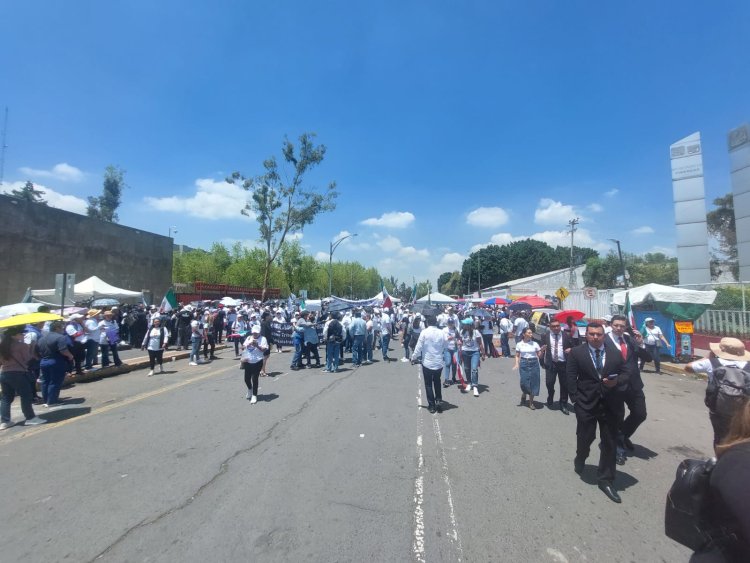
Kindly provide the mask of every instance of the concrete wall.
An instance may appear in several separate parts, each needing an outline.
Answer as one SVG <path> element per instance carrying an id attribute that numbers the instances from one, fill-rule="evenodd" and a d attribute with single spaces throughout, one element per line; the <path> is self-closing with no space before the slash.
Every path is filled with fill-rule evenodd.
<path id="1" fill-rule="evenodd" d="M 0 195 L 0 254 L 4 260 L 0 278 L 0 305 L 18 302 L 24 295 L 27 288 L 42 289 L 54 288 L 56 273 L 75 273 L 77 283 L 94 275 L 115 286 L 134 291 L 151 290 L 155 300 L 160 300 L 171 284 L 173 239 L 167 237 L 45 206 L 16 200 L 10 196 Z"/>

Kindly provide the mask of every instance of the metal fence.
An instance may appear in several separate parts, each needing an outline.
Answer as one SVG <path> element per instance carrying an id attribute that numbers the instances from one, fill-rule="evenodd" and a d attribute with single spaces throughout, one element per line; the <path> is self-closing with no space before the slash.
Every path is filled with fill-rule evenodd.
<path id="1" fill-rule="evenodd" d="M 726 336 L 733 336 L 743 338 L 750 336 L 750 312 L 748 308 L 750 304 L 750 282 L 714 282 L 716 283 L 680 285 L 686 289 L 707 290 L 717 290 L 717 297 L 712 308 L 707 310 L 694 324 L 695 332 L 699 333 Z"/>

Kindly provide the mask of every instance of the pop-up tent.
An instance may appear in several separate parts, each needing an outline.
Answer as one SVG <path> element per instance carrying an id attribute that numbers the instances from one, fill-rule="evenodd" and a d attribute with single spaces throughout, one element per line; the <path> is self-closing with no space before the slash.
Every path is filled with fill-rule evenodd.
<path id="1" fill-rule="evenodd" d="M 656 310 L 675 320 L 696 320 L 714 301 L 718 292 L 712 290 L 704 291 L 684 289 L 652 283 L 619 292 L 613 295 L 613 304 L 621 306 L 625 305 L 626 295 L 629 295 L 630 303 L 634 308 Z"/>
<path id="2" fill-rule="evenodd" d="M 444 294 L 437 292 L 433 292 L 417 300 L 417 303 L 428 303 L 426 302 L 437 304 L 454 304 L 458 302 L 456 300 Z"/>
<path id="3" fill-rule="evenodd" d="M 142 298 L 142 293 L 138 291 L 132 291 L 116 287 L 102 280 L 96 276 L 91 277 L 82 281 L 74 286 L 74 295 L 65 297 L 77 302 L 81 302 L 104 297 L 109 297 L 121 300 L 131 301 L 135 301 Z M 45 289 L 41 290 L 31 290 L 31 297 L 35 300 L 49 303 L 54 299 L 55 293 L 55 289 Z"/>

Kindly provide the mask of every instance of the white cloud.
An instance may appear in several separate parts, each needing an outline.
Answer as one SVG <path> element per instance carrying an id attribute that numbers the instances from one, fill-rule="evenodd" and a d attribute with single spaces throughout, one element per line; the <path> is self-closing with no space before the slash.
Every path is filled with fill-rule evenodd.
<path id="1" fill-rule="evenodd" d="M 490 243 L 495 245 L 502 246 L 508 244 L 516 239 L 509 233 L 498 233 L 491 236 Z"/>
<path id="2" fill-rule="evenodd" d="M 673 247 L 658 246 L 654 246 L 647 252 L 652 253 L 662 253 L 668 256 L 672 257 L 676 256 L 676 249 Z"/>
<path id="3" fill-rule="evenodd" d="M 415 221 L 415 216 L 410 212 L 400 212 L 397 211 L 385 213 L 379 218 L 369 218 L 362 221 L 361 224 L 369 226 L 393 228 L 405 228 Z"/>
<path id="4" fill-rule="evenodd" d="M 39 190 L 42 194 L 42 198 L 47 201 L 48 206 L 80 214 L 85 215 L 88 205 L 86 200 L 70 195 L 63 194 L 39 184 L 34 184 L 35 189 Z M 18 181 L 17 182 L 3 183 L 2 187 L 2 191 L 9 194 L 14 190 L 22 189 L 26 182 Z"/>
<path id="5" fill-rule="evenodd" d="M 196 189 L 195 194 L 189 197 L 172 196 L 159 198 L 149 197 L 144 198 L 145 203 L 156 210 L 173 213 L 185 213 L 191 216 L 211 220 L 226 219 L 251 220 L 253 218 L 240 214 L 248 199 L 248 192 L 239 186 L 211 179 L 198 179 L 195 181 Z"/>
<path id="6" fill-rule="evenodd" d="M 609 190 L 604 193 L 605 196 L 610 197 L 614 197 L 620 191 L 616 188 L 612 188 L 614 189 Z"/>
<path id="7" fill-rule="evenodd" d="M 429 258 L 430 255 L 428 250 L 424 249 L 417 249 L 412 246 L 402 246 L 400 241 L 398 238 L 391 236 L 387 236 L 377 242 L 377 245 L 384 251 L 396 256 L 396 257 L 408 260 L 413 259 L 423 260 Z"/>
<path id="8" fill-rule="evenodd" d="M 638 235 L 653 234 L 655 231 L 652 227 L 648 226 L 641 226 L 631 231 L 633 234 Z"/>
<path id="9" fill-rule="evenodd" d="M 28 167 L 23 167 L 19 168 L 19 172 L 23 175 L 32 178 L 38 178 L 51 179 L 68 182 L 80 182 L 84 177 L 84 173 L 76 167 L 65 163 L 60 163 L 53 166 L 51 170 L 35 169 Z"/>
<path id="10" fill-rule="evenodd" d="M 509 217 L 507 212 L 503 208 L 497 207 L 480 207 L 470 212 L 467 217 L 467 223 L 471 225 L 483 227 L 495 227 L 503 225 L 507 222 Z"/>
<path id="11" fill-rule="evenodd" d="M 546 198 L 540 200 L 539 205 L 535 211 L 535 222 L 538 224 L 546 224 L 551 225 L 566 224 L 569 220 L 574 218 L 578 215 L 573 206 L 564 204 L 561 202 Z"/>
<path id="12" fill-rule="evenodd" d="M 589 205 L 588 204 L 587 208 L 589 211 L 597 213 L 601 212 L 604 210 L 603 206 L 597 203 L 593 203 Z"/>
<path id="13" fill-rule="evenodd" d="M 294 241 L 298 241 L 302 239 L 305 235 L 301 232 L 297 232 L 293 233 L 289 233 L 285 238 L 285 240 L 290 242 Z"/>
<path id="14" fill-rule="evenodd" d="M 329 253 L 321 251 L 319 251 L 314 256 L 315 260 L 320 261 L 328 262 L 329 258 Z"/>

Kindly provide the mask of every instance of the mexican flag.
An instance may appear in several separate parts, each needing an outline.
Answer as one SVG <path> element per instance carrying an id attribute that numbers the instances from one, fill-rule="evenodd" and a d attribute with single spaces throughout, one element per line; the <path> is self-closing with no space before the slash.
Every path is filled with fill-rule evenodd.
<path id="1" fill-rule="evenodd" d="M 626 292 L 625 309 L 625 315 L 627 318 L 629 324 L 634 330 L 636 329 L 635 324 L 635 320 L 630 301 L 629 296 L 629 292 Z"/>
<path id="2" fill-rule="evenodd" d="M 392 308 L 392 302 L 390 296 L 387 291 L 384 284 L 381 279 L 381 287 L 383 298 L 383 302 L 382 307 L 385 308 Z"/>
<path id="3" fill-rule="evenodd" d="M 417 290 L 417 286 L 415 281 L 413 288 L 411 296 L 410 301 L 412 304 L 416 302 Z"/>
<path id="4" fill-rule="evenodd" d="M 169 312 L 177 308 L 178 304 L 173 288 L 170 288 L 167 292 L 162 301 L 160 307 L 160 312 L 165 313 Z"/>

